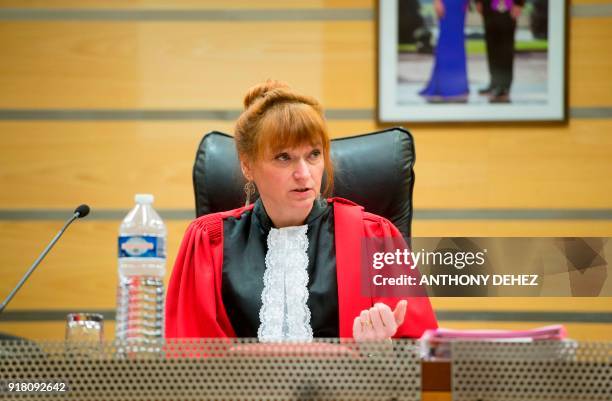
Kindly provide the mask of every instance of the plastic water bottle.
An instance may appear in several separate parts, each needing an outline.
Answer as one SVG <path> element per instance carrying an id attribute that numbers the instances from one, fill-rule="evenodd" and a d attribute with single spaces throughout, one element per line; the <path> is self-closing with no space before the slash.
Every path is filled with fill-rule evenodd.
<path id="1" fill-rule="evenodd" d="M 153 195 L 147 194 L 136 194 L 135 199 L 136 205 L 127 215 L 120 226 L 118 241 L 118 271 L 119 279 L 117 297 L 116 338 L 135 344 L 152 344 L 162 339 L 164 334 L 164 281 L 166 258 L 166 245 L 167 229 L 159 215 L 152 207 L 154 199 Z"/>

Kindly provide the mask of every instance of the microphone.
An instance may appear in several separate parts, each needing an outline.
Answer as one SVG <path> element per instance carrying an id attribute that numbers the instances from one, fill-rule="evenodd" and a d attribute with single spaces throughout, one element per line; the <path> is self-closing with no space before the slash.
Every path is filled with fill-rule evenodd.
<path id="1" fill-rule="evenodd" d="M 30 276 L 36 268 L 63 234 L 64 232 L 73 221 L 79 218 L 83 218 L 89 214 L 90 210 L 89 206 L 85 204 L 82 204 L 75 209 L 72 216 L 68 219 L 64 225 L 47 246 L 35 261 L 19 282 L 13 289 L 0 306 L 0 313 L 1 313 Z"/>
<path id="2" fill-rule="evenodd" d="M 84 204 L 83 204 L 79 206 L 74 210 L 74 214 L 77 215 L 77 218 L 82 218 L 88 215 L 90 211 L 90 207 L 88 205 Z"/>

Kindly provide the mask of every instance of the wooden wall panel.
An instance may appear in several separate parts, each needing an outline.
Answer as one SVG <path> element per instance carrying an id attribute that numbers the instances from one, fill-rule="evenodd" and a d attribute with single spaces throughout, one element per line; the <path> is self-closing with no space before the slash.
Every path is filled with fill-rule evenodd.
<path id="1" fill-rule="evenodd" d="M 610 128 L 609 122 L 579 121 L 573 120 L 568 127 L 533 127 L 521 129 L 512 126 L 478 128 L 466 126 L 452 129 L 420 130 L 416 127 L 417 159 L 416 171 L 419 191 L 415 191 L 415 207 L 468 207 L 502 207 L 545 208 L 568 207 L 606 207 L 610 205 L 612 185 L 606 177 L 611 169 L 609 156 L 612 152 L 612 142 L 603 135 Z"/>
<path id="2" fill-rule="evenodd" d="M 75 222 L 11 303 L 10 309 L 103 309 L 114 308 L 117 277 L 116 245 L 119 221 L 106 221 L 84 220 Z M 0 294 L 8 294 L 39 253 L 62 225 L 61 221 L 20 221 L 14 222 L 0 221 L 0 249 L 11 250 L 0 254 Z M 479 299 L 456 298 L 435 298 L 433 302 L 436 309 L 463 310 L 498 310 L 591 311 L 612 311 L 612 298 L 590 298 L 586 299 L 562 298 L 495 298 L 483 303 Z M 168 228 L 168 260 L 166 282 L 169 278 L 179 245 L 189 221 L 166 221 Z M 481 225 L 492 224 L 481 221 Z"/>
<path id="3" fill-rule="evenodd" d="M 0 332 L 27 338 L 31 339 L 54 340 L 63 340 L 65 336 L 65 323 L 60 321 L 54 321 L 50 322 L 0 322 Z M 611 325 L 605 324 L 597 324 L 581 323 L 579 324 L 567 324 L 568 337 L 580 341 L 612 341 L 612 334 Z M 550 324 L 550 322 L 531 322 L 527 323 L 523 322 L 468 322 L 440 321 L 441 327 L 459 329 L 504 329 L 515 330 L 532 328 L 544 326 Z M 114 339 L 115 335 L 114 330 L 114 322 L 105 320 L 104 337 L 107 341 Z"/>
<path id="4" fill-rule="evenodd" d="M 60 321 L 38 321 L 36 322 L 0 322 L 0 332 L 29 339 L 36 340 L 61 341 L 65 339 L 65 323 Z M 104 338 L 108 341 L 113 339 L 115 335 L 114 330 L 114 322 L 108 322 L 104 321 Z"/>
<path id="5" fill-rule="evenodd" d="M 375 110 L 377 103 L 377 56 L 376 52 L 377 40 L 376 24 L 367 22 L 336 22 L 332 24 L 324 24 L 324 40 L 321 44 L 323 63 L 320 100 L 326 108 L 356 109 L 370 109 Z"/>
<path id="6" fill-rule="evenodd" d="M 612 0 L 569 0 L 570 4 L 572 5 L 593 4 L 612 4 Z"/>
<path id="7" fill-rule="evenodd" d="M 575 107 L 593 107 L 612 106 L 612 81 L 609 77 L 612 66 L 612 55 L 607 49 L 612 41 L 612 17 L 602 18 L 572 18 L 571 23 L 569 54 L 569 105 Z"/>
<path id="8" fill-rule="evenodd" d="M 374 8 L 377 0 L 293 0 L 289 2 L 282 0 L 262 0 L 255 2 L 251 0 L 233 0 L 227 3 L 216 0 L 89 0 L 85 2 L 77 0 L 3 0 L 0 4 L 0 8 L 32 8 L 63 9 L 67 8 L 76 9 L 193 9 L 221 9 L 235 8 L 240 9 L 263 8 L 274 8 L 278 9 L 297 8 Z M 572 5 L 612 4 L 612 0 L 567 0 Z"/>
<path id="9" fill-rule="evenodd" d="M 239 109 L 246 89 L 258 82 L 273 77 L 291 82 L 297 88 L 308 88 L 313 95 L 320 97 L 322 58 L 320 46 L 323 22 L 245 22 L 235 23 L 207 21 L 187 23 L 181 22 L 38 22 L 3 22 L 0 26 L 0 52 L 5 60 L 0 67 L 0 86 L 7 88 L 0 95 L 0 108 L 108 108 Z"/>
<path id="10" fill-rule="evenodd" d="M 8 307 L 13 310 L 24 309 L 59 309 L 78 310 L 82 308 L 97 309 L 114 309 L 117 280 L 117 238 L 120 221 L 84 221 L 75 222 L 31 277 Z M 18 281 L 45 245 L 62 226 L 61 221 L 29 222 L 12 222 L 0 221 L 0 248 L 12 251 L 0 253 L 0 294 L 8 294 L 10 290 Z M 180 242 L 189 221 L 167 221 L 168 233 L 168 260 L 166 282 L 168 281 Z"/>
<path id="11" fill-rule="evenodd" d="M 567 0 L 569 1 L 571 5 L 589 5 L 596 4 L 600 5 L 605 4 L 612 4 L 612 0 Z"/>
<path id="12" fill-rule="evenodd" d="M 139 10 L 156 9 L 169 9 L 174 10 L 179 9 L 289 9 L 294 8 L 298 9 L 339 8 L 373 8 L 376 0 L 293 0 L 289 1 L 283 0 L 234 0 L 227 2 L 216 0 L 89 0 L 85 2 L 78 0 L 3 0 L 0 4 L 0 8 L 33 8 L 56 9 L 135 9 Z"/>
<path id="13" fill-rule="evenodd" d="M 132 193 L 148 191 L 157 195 L 156 207 L 193 209 L 191 173 L 195 152 L 202 135 L 210 130 L 233 131 L 233 121 L 190 121 L 186 122 L 0 122 L 3 146 L 0 152 L 0 186 L 6 189 L 0 193 L 0 208 L 62 208 L 86 201 L 99 208 L 123 208 L 131 204 Z M 515 126 L 477 127 L 462 126 L 452 128 L 417 127 L 413 129 L 417 154 L 416 170 L 415 208 L 610 208 L 612 185 L 609 174 L 612 169 L 612 120 L 572 120 L 568 126 L 547 126 L 518 130 Z M 332 121 L 329 125 L 334 138 L 377 129 L 374 123 L 366 121 Z"/>
<path id="14" fill-rule="evenodd" d="M 415 169 L 417 178 L 414 196 L 415 208 L 439 208 L 518 207 L 531 208 L 580 207 L 609 208 L 612 196 L 612 182 L 607 178 L 612 168 L 612 145 L 608 133 L 612 128 L 610 120 L 571 120 L 567 126 L 549 125 L 522 127 L 510 124 L 474 126 L 470 125 L 444 126 L 431 125 L 408 127 L 414 135 L 417 155 Z M 329 123 L 333 132 L 367 132 L 377 129 L 374 123 L 345 121 Z"/>
<path id="15" fill-rule="evenodd" d="M 115 22 L 57 22 L 37 21 L 33 22 L 11 21 L 1 21 L 0 26 L 0 52 L 3 61 L 0 65 L 0 108 L 93 108 L 98 107 L 121 108 L 137 107 L 140 97 L 140 80 L 138 24 Z"/>
<path id="16" fill-rule="evenodd" d="M 0 108 L 106 108 L 237 109 L 247 87 L 271 77 L 288 81 L 297 88 L 318 97 L 329 108 L 374 109 L 376 104 L 376 83 L 375 24 L 370 21 L 219 22 L 215 21 L 189 22 L 3 21 L 0 25 L 0 52 L 4 61 L 0 66 Z M 612 18 L 572 18 L 570 46 L 570 106 L 577 107 L 612 105 L 612 83 L 606 76 L 612 65 L 612 58 L 607 51 L 607 45 L 612 39 Z"/>
<path id="17" fill-rule="evenodd" d="M 0 152 L 0 185 L 5 189 L 0 195 L 0 207 L 11 208 L 55 208 L 68 207 L 85 202 L 90 203 L 93 208 L 127 208 L 133 203 L 133 193 L 150 192 L 157 196 L 155 206 L 161 208 L 194 208 L 191 174 L 196 149 L 207 125 L 200 123 L 148 123 L 128 122 L 42 123 L 0 123 L 0 131 L 3 135 L 3 146 Z"/>
<path id="18" fill-rule="evenodd" d="M 76 221 L 10 305 L 10 309 L 74 309 L 84 308 L 97 309 L 114 308 L 117 278 L 116 239 L 120 221 L 84 221 Z M 0 294 L 8 294 L 47 242 L 61 227 L 61 221 L 49 221 L 37 222 L 31 221 L 9 222 L 0 222 L 0 248 L 11 251 L 0 253 Z M 562 298 L 495 298 L 483 303 L 479 299 L 457 298 L 435 298 L 433 302 L 436 309 L 463 310 L 498 310 L 591 311 L 612 311 L 612 298 L 590 298 L 586 299 Z M 166 221 L 168 228 L 168 261 L 166 282 L 169 277 L 181 239 L 189 221 Z M 491 223 L 482 221 L 482 225 Z"/>

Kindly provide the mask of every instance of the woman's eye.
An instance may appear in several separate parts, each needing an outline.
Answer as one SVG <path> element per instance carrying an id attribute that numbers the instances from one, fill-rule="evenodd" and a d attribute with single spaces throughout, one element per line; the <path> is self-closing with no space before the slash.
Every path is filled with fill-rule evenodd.
<path id="1" fill-rule="evenodd" d="M 286 161 L 290 160 L 290 156 L 286 153 L 282 152 L 284 153 L 281 153 L 276 156 L 275 157 L 276 160 L 282 161 Z"/>
<path id="2" fill-rule="evenodd" d="M 313 150 L 310 155 L 311 159 L 316 159 L 321 155 L 321 151 L 317 149 L 315 150 Z"/>

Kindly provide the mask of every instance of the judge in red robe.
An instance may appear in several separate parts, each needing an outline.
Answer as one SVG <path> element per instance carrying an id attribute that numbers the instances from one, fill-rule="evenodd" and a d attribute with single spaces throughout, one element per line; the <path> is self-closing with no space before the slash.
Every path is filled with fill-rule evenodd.
<path id="1" fill-rule="evenodd" d="M 308 340 L 317 337 L 337 337 L 367 340 L 403 337 L 420 337 L 425 330 L 438 327 L 428 297 L 408 297 L 407 303 L 396 298 L 375 297 L 362 292 L 361 248 L 364 238 L 402 238 L 397 228 L 385 218 L 365 212 L 362 207 L 342 198 L 323 199 L 320 195 L 322 176 L 327 173 L 327 191 L 333 179 L 333 167 L 329 158 L 329 141 L 322 111 L 315 99 L 301 95 L 275 80 L 253 87 L 245 99 L 245 110 L 237 122 L 235 135 L 243 172 L 248 181 L 246 193 L 256 184 L 260 197 L 253 205 L 200 217 L 191 223 L 182 241 L 169 284 L 166 305 L 166 337 L 258 337 L 261 341 Z"/>

